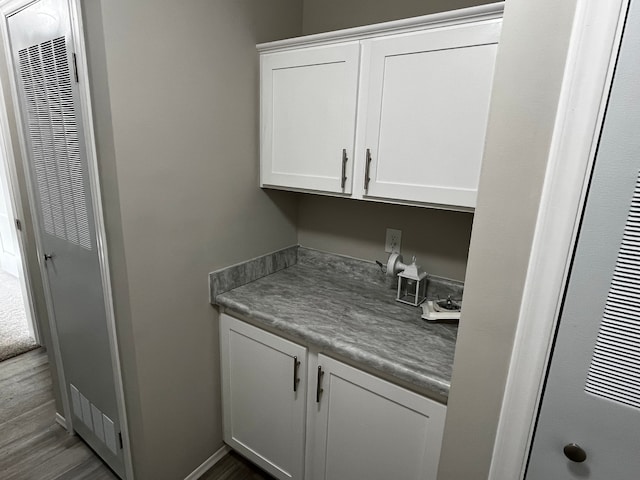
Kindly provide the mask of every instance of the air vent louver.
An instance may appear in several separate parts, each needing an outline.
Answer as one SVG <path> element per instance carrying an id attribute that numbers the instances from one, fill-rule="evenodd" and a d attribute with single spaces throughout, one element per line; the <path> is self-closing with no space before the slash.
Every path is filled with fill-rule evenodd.
<path id="1" fill-rule="evenodd" d="M 586 382 L 585 391 L 592 394 L 635 407 L 640 409 L 640 179 L 636 185 L 619 252 L 600 328 Z"/>
<path id="2" fill-rule="evenodd" d="M 83 171 L 81 163 L 79 133 L 73 101 L 72 87 L 65 38 L 60 37 L 19 51 L 19 71 L 24 90 L 28 133 L 45 232 L 90 250 L 92 246 L 87 210 Z"/>

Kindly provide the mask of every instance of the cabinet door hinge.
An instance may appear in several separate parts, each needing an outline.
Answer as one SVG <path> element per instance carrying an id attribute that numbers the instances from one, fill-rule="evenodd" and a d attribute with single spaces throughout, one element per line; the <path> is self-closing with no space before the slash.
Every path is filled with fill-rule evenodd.
<path id="1" fill-rule="evenodd" d="M 77 54 L 73 53 L 73 58 L 74 74 L 76 83 L 79 83 L 79 78 L 78 74 L 77 61 L 76 55 Z"/>
<path id="2" fill-rule="evenodd" d="M 18 231 L 22 231 L 22 223 L 20 219 L 15 219 L 16 228 Z"/>

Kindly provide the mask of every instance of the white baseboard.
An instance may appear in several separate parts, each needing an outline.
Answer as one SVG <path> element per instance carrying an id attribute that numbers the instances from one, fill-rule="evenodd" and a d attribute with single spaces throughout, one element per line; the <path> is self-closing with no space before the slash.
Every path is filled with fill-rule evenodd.
<path id="1" fill-rule="evenodd" d="M 198 467 L 185 478 L 185 480 L 197 480 L 205 473 L 214 465 L 224 457 L 231 449 L 227 445 L 223 445 L 223 446 L 207 459 Z"/>
<path id="2" fill-rule="evenodd" d="M 66 419 L 60 413 L 56 413 L 55 417 L 55 421 L 66 430 L 68 430 Z"/>

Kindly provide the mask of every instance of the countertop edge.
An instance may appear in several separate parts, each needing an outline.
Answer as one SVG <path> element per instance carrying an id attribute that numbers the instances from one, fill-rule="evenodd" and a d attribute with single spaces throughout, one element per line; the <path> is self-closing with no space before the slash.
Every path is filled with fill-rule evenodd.
<path id="1" fill-rule="evenodd" d="M 329 354 L 333 353 L 350 360 L 358 367 L 373 374 L 379 374 L 392 383 L 397 383 L 435 401 L 445 405 L 447 404 L 450 387 L 450 382 L 436 377 L 423 375 L 405 366 L 398 364 L 378 355 L 369 354 L 363 350 L 354 349 L 352 344 L 347 348 L 338 340 L 321 335 L 316 332 L 312 333 L 294 323 L 280 321 L 279 319 L 270 315 L 266 315 L 259 311 L 253 310 L 224 297 L 217 297 L 215 302 L 231 315 L 235 314 L 246 317 L 254 321 L 258 326 L 262 325 L 273 329 L 297 340 L 306 346 L 310 346 L 316 349 L 321 353 Z"/>

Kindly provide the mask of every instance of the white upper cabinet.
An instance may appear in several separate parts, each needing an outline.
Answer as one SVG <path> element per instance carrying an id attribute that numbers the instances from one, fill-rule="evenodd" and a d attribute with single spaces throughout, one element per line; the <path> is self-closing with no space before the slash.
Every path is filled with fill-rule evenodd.
<path id="1" fill-rule="evenodd" d="M 371 158 L 365 194 L 374 197 L 467 207 L 474 207 L 482 158 L 500 23 L 494 22 L 464 25 L 363 41 L 363 112 L 364 146 Z"/>
<path id="2" fill-rule="evenodd" d="M 359 199 L 467 210 L 475 207 L 502 16 L 503 3 L 497 3 L 398 21 L 259 45 L 261 58 L 261 186 L 342 196 Z"/>
<path id="3" fill-rule="evenodd" d="M 261 66 L 261 186 L 312 190 L 347 194 L 351 192 L 358 78 L 359 41 L 262 55 Z"/>

